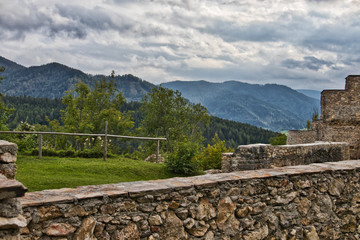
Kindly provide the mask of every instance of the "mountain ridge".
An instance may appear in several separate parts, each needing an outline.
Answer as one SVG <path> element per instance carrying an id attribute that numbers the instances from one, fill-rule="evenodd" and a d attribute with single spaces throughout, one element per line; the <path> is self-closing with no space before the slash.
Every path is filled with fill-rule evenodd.
<path id="1" fill-rule="evenodd" d="M 212 115 L 229 120 L 241 122 L 276 131 L 295 129 L 300 129 L 305 127 L 307 120 L 311 118 L 315 108 L 318 111 L 320 104 L 318 100 L 311 98 L 286 86 L 277 84 L 270 84 L 260 85 L 231 80 L 219 83 L 209 82 L 205 80 L 197 81 L 175 81 L 162 83 L 161 86 L 180 91 L 183 97 L 194 103 L 200 103 L 206 107 Z M 26 96 L 48 98 L 61 98 L 67 90 L 73 89 L 76 83 L 81 80 L 92 87 L 100 79 L 110 77 L 101 74 L 97 75 L 86 74 L 80 70 L 72 68 L 62 64 L 54 62 L 38 66 L 25 67 L 0 56 L 0 66 L 5 66 L 5 71 L 0 74 L 6 78 L 2 82 L 0 92 L 10 96 Z M 122 92 L 128 101 L 139 101 L 156 86 L 153 84 L 130 74 L 114 76 L 114 80 L 117 85 L 117 90 Z"/>
<path id="2" fill-rule="evenodd" d="M 305 126 L 307 119 L 311 119 L 312 112 L 319 108 L 319 101 L 306 96 L 284 85 L 272 84 L 259 85 L 233 81 L 226 81 L 222 83 L 212 83 L 204 81 L 198 82 L 189 82 L 175 81 L 161 84 L 161 86 L 180 91 L 184 97 L 195 103 L 200 103 L 206 107 L 210 113 L 216 116 L 227 119 L 251 124 L 260 127 L 277 131 L 293 129 L 301 129 Z"/>
<path id="3" fill-rule="evenodd" d="M 4 66 L 5 70 L 1 75 L 6 78 L 2 82 L 0 92 L 6 95 L 15 96 L 28 96 L 54 99 L 63 97 L 64 93 L 69 90 L 74 89 L 75 84 L 80 81 L 82 81 L 92 87 L 94 86 L 95 82 L 103 78 L 109 78 L 109 76 L 99 74 L 97 75 L 86 74 L 80 70 L 55 62 L 50 63 L 38 66 L 25 67 L 2 57 L 0 57 L 0 66 Z M 155 85 L 130 74 L 123 75 L 118 75 L 114 77 L 114 81 L 117 85 L 117 90 L 123 92 L 124 96 L 130 101 L 140 101 Z"/>

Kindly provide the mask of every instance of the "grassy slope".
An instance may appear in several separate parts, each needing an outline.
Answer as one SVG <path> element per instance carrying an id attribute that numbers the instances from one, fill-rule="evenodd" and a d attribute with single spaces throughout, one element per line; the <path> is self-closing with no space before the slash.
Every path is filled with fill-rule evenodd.
<path id="1" fill-rule="evenodd" d="M 101 159 L 69 158 L 44 157 L 40 160 L 36 157 L 19 155 L 17 162 L 18 169 L 16 179 L 21 182 L 31 191 L 37 191 L 47 189 L 53 189 L 86 185 L 96 185 L 101 184 L 134 181 L 169 178 L 177 176 L 167 171 L 164 164 L 150 163 L 138 160 L 133 160 L 120 157 L 114 158 L 110 158 L 105 162 Z"/>

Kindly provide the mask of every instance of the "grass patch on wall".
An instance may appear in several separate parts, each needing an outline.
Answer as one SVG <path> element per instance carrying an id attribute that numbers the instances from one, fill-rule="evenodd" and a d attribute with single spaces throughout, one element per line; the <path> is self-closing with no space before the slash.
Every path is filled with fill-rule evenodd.
<path id="1" fill-rule="evenodd" d="M 48 157 L 43 157 L 41 160 L 34 156 L 30 156 L 18 155 L 17 161 L 18 171 L 17 169 L 16 179 L 21 182 L 31 191 L 38 191 L 46 189 L 71 188 L 86 185 L 94 185 L 134 181 L 170 178 L 179 176 L 166 170 L 165 164 L 160 164 L 145 162 L 141 160 L 133 160 L 122 157 L 108 158 L 106 162 L 101 158 L 70 158 Z"/>

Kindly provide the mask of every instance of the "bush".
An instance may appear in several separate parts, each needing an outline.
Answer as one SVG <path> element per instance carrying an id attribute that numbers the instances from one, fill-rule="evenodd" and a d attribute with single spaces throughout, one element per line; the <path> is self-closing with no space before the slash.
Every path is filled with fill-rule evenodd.
<path id="1" fill-rule="evenodd" d="M 86 149 L 82 151 L 75 151 L 71 149 L 69 150 L 56 150 L 44 148 L 42 150 L 42 156 L 46 156 L 63 157 L 73 157 L 92 158 L 102 158 L 103 156 L 103 150 L 97 148 L 91 149 Z M 38 149 L 34 149 L 33 151 L 32 149 L 31 155 L 36 156 L 38 155 Z M 111 156 L 109 153 L 108 156 Z"/>
<path id="2" fill-rule="evenodd" d="M 103 157 L 104 153 L 103 150 L 99 150 L 98 148 L 94 148 L 92 149 L 85 149 L 82 151 L 77 151 L 76 155 L 77 157 L 90 158 L 99 158 Z"/>
<path id="3" fill-rule="evenodd" d="M 43 148 L 42 151 L 42 156 L 47 156 L 64 157 L 75 157 L 75 155 L 76 155 L 74 150 L 56 150 L 45 148 Z M 33 151 L 32 149 L 31 155 L 36 156 L 38 155 L 38 149 L 34 149 Z"/>
<path id="4" fill-rule="evenodd" d="M 287 137 L 285 134 L 280 134 L 276 137 L 269 138 L 271 139 L 269 141 L 271 145 L 286 145 Z"/>
<path id="5" fill-rule="evenodd" d="M 213 145 L 208 144 L 208 146 L 199 154 L 198 158 L 201 163 L 203 170 L 212 169 L 221 169 L 222 153 L 228 152 L 232 151 L 225 146 L 225 141 L 221 141 L 217 134 L 216 134 L 212 140 L 213 144 Z"/>
<path id="6" fill-rule="evenodd" d="M 169 154 L 168 158 L 165 162 L 166 165 L 168 170 L 175 173 L 187 175 L 192 175 L 199 171 L 200 169 L 200 165 L 198 161 L 196 160 L 196 156 L 198 152 L 198 145 L 194 143 L 188 142 L 184 142 L 182 143 L 178 143 L 173 153 Z"/>

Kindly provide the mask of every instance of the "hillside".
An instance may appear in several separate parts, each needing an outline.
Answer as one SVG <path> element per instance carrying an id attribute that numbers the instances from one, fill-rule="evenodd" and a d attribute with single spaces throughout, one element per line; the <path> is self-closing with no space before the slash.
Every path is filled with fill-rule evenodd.
<path id="1" fill-rule="evenodd" d="M 0 66 L 4 66 L 5 70 L 1 75 L 6 78 L 2 82 L 0 92 L 11 96 L 29 96 L 55 99 L 56 98 L 61 98 L 66 90 L 73 89 L 76 82 L 83 81 L 92 87 L 96 81 L 105 77 L 104 75 L 92 75 L 86 74 L 79 70 L 57 63 L 51 63 L 41 66 L 25 67 L 15 63 L 0 56 Z M 130 101 L 140 101 L 146 93 L 156 86 L 130 74 L 120 76 L 115 76 L 114 80 L 117 85 L 118 91 L 123 92 L 124 96 Z"/>
<path id="2" fill-rule="evenodd" d="M 15 109 L 15 110 L 9 120 L 8 125 L 12 131 L 22 121 L 26 121 L 32 125 L 36 124 L 47 125 L 48 123 L 46 116 L 51 120 L 58 119 L 61 123 L 60 115 L 61 117 L 60 111 L 66 108 L 59 99 L 47 99 L 30 97 L 12 96 L 4 96 L 2 99 L 7 106 Z M 277 135 L 277 133 L 246 124 L 218 118 L 216 117 L 211 117 L 209 126 L 206 127 L 204 132 L 205 144 L 211 143 L 212 138 L 214 137 L 215 133 L 223 140 L 225 140 L 228 146 L 235 148 L 239 145 L 254 143 L 268 143 L 269 139 Z M 141 121 L 143 116 L 139 110 L 141 105 L 139 102 L 130 102 L 124 104 L 121 110 L 125 112 L 130 110 L 132 113 L 132 117 L 135 123 L 135 128 L 139 127 Z"/>
<path id="3" fill-rule="evenodd" d="M 250 124 L 275 131 L 279 131 L 293 129 L 300 129 L 305 126 L 307 119 L 311 119 L 314 109 L 319 109 L 319 101 L 315 99 L 308 97 L 286 86 L 273 84 L 260 85 L 254 84 L 250 84 L 234 81 L 229 81 L 222 83 L 212 83 L 204 81 L 192 81 L 188 82 L 176 81 L 161 84 L 163 86 L 175 90 L 179 90 L 184 97 L 195 103 L 200 103 L 206 107 L 212 115 L 222 118 Z"/>

